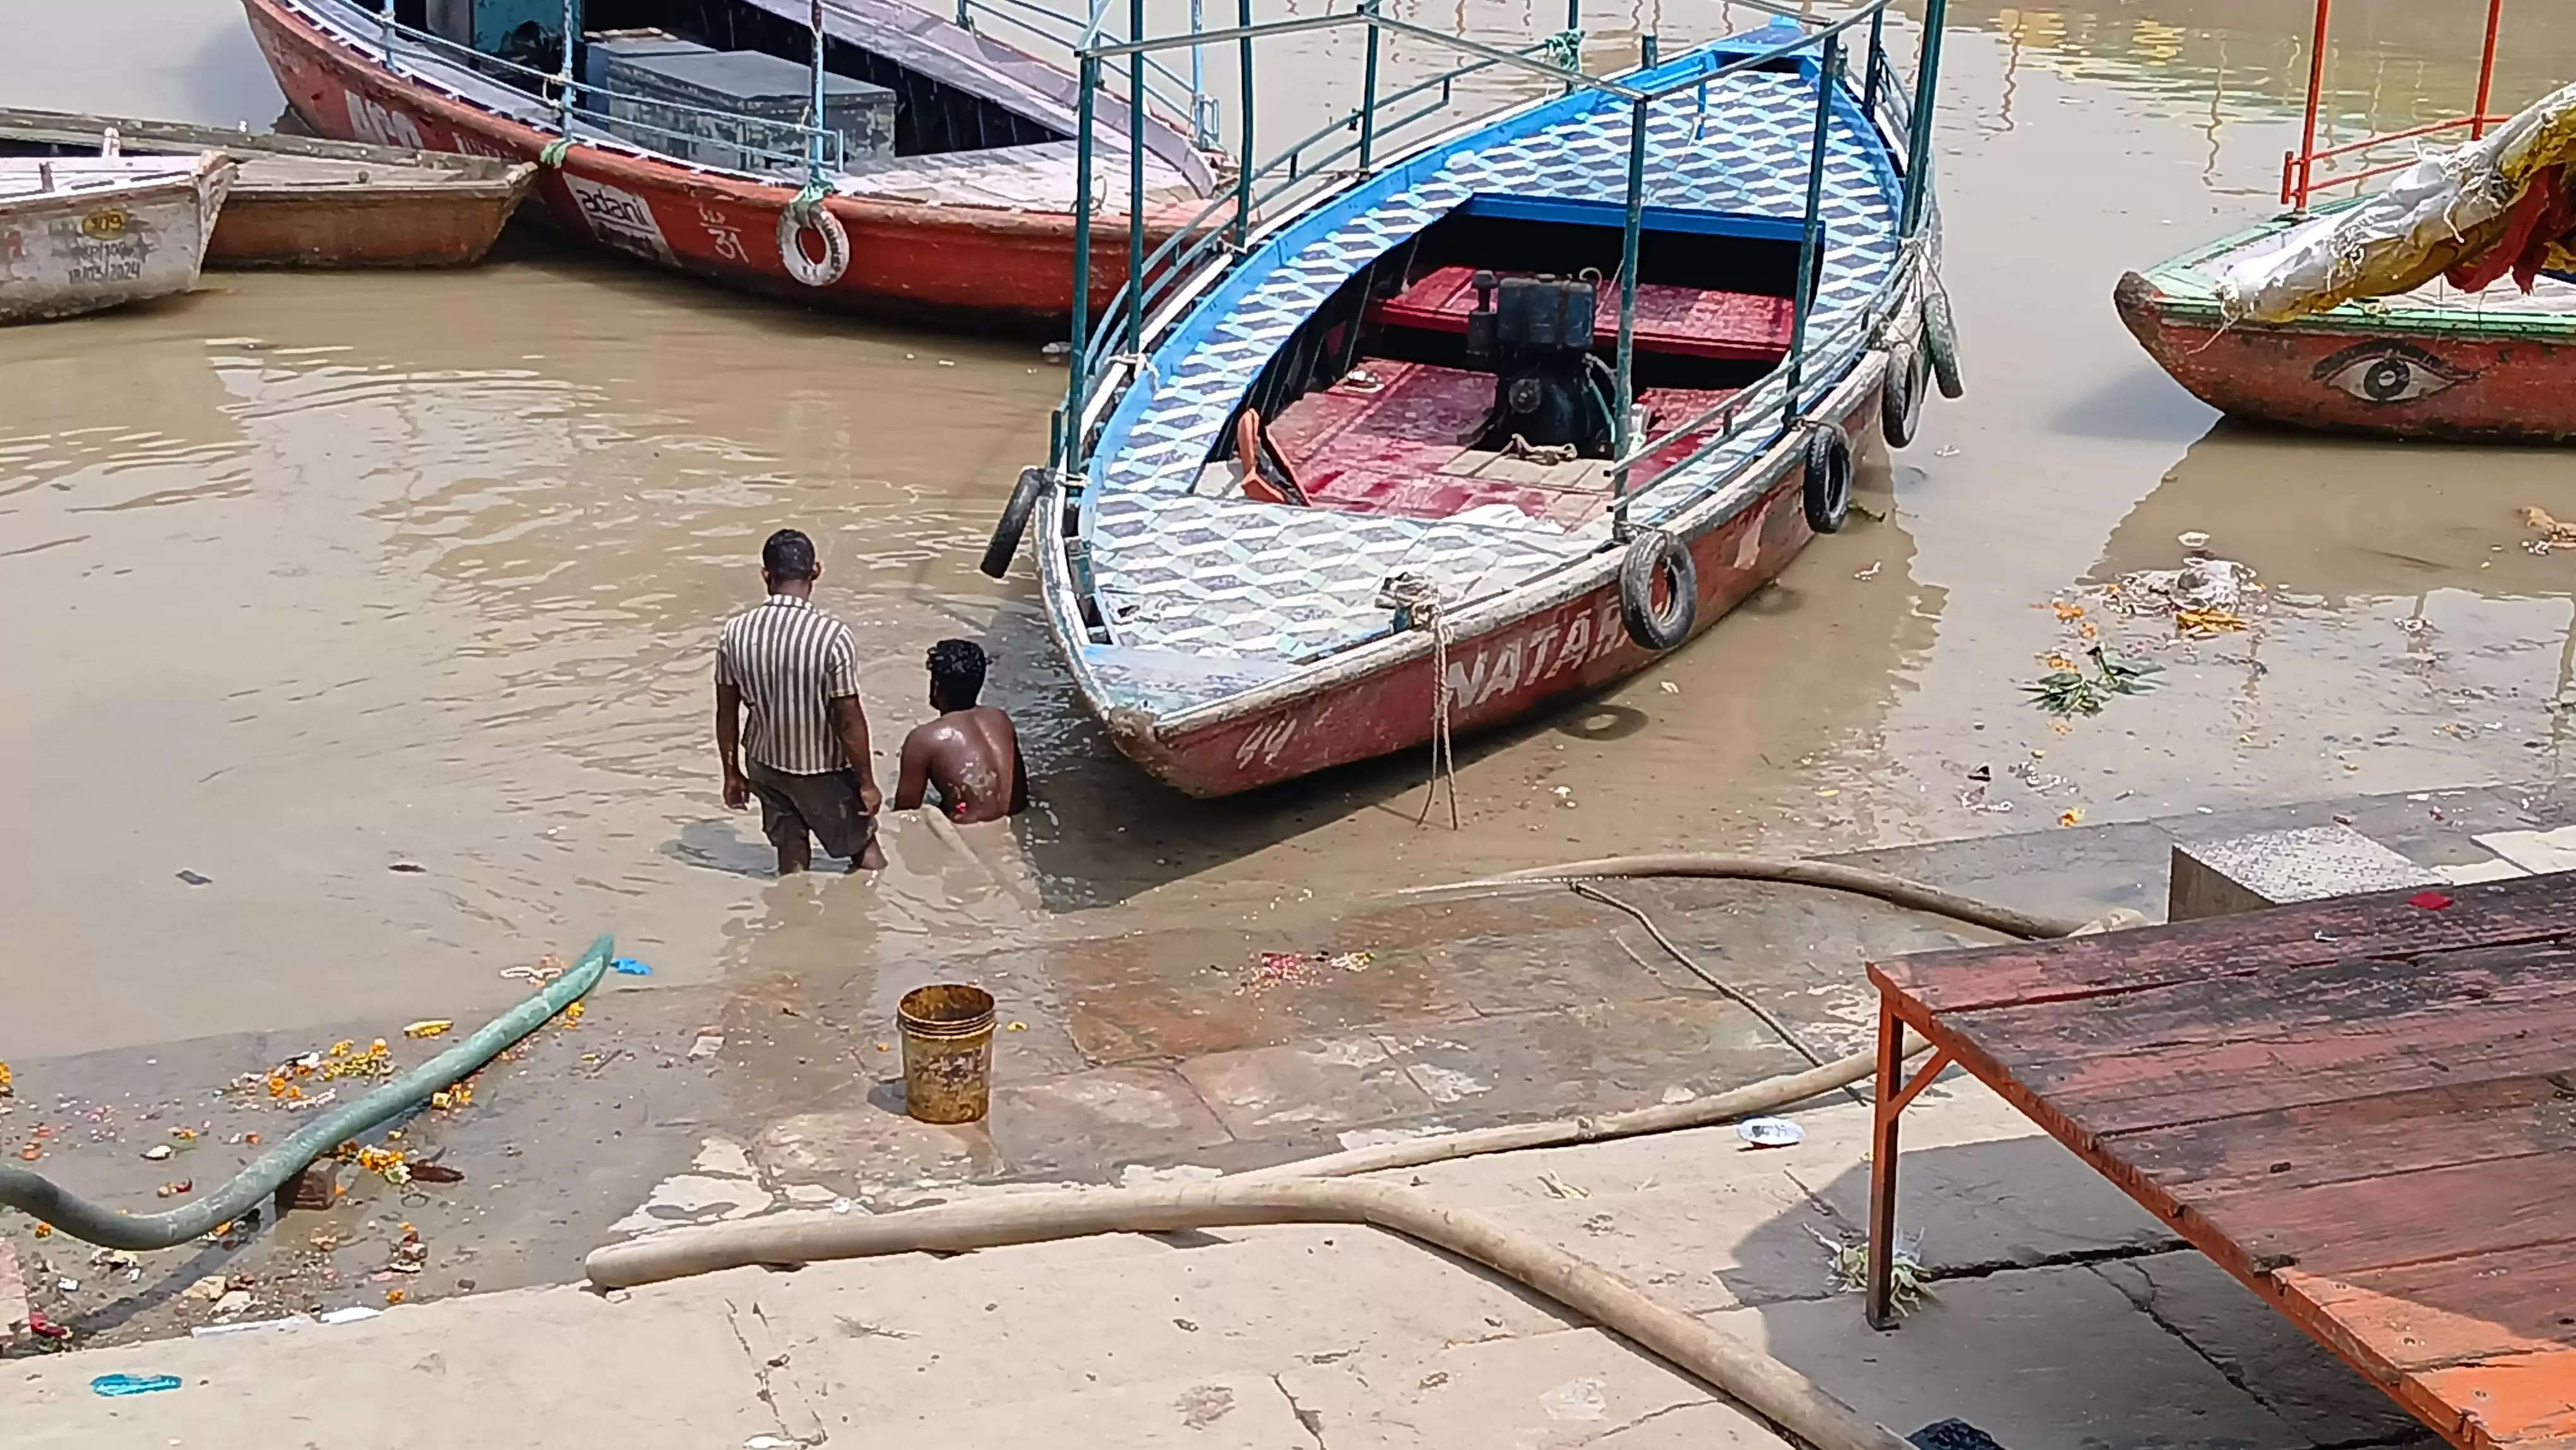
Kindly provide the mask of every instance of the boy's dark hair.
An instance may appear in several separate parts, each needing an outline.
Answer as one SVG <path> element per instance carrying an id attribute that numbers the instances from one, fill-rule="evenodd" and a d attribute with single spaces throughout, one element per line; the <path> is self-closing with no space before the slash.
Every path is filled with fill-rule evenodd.
<path id="1" fill-rule="evenodd" d="M 973 642 L 960 639 L 947 639 L 935 643 L 928 652 L 927 665 L 934 687 L 945 701 L 959 708 L 975 705 L 986 676 L 987 658 L 985 651 Z"/>
<path id="2" fill-rule="evenodd" d="M 815 578 L 820 571 L 812 539 L 801 531 L 790 528 L 776 531 L 765 542 L 762 552 L 763 571 L 774 579 L 785 582 Z"/>

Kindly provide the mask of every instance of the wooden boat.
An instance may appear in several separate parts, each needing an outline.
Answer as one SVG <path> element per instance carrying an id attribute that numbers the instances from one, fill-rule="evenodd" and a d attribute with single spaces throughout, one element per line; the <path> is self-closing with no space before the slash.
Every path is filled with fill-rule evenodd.
<path id="1" fill-rule="evenodd" d="M 236 167 L 229 158 L 210 152 L 187 158 L 0 159 L 0 324 L 61 318 L 186 291 L 197 281 L 204 252 Z"/>
<path id="2" fill-rule="evenodd" d="M 2562 442 L 2576 439 L 2576 281 L 2538 265 L 2566 218 L 2551 206 L 2565 195 L 2554 156 L 2520 151 L 2520 130 L 2547 147 L 2569 105 L 2565 91 L 2512 118 L 2488 115 L 2502 0 L 2491 0 L 2475 105 L 2470 115 L 2322 148 L 2316 144 L 2329 29 L 2329 0 L 2318 0 L 2302 146 L 2284 157 L 2281 194 L 2286 214 L 2119 280 L 2113 299 L 2124 322 L 2157 363 L 2201 399 L 2237 418 L 2400 438 Z M 2322 306 L 2280 316 L 2246 304 L 2243 278 L 2297 271 L 2303 264 Z M 2465 130 L 2470 143 L 2451 157 L 2384 161 L 2382 148 Z M 2319 191 L 2401 173 L 2387 195 L 2310 209 Z M 2534 254 L 2519 287 L 2505 284 L 2504 275 L 2526 247 Z M 2409 197 L 2424 236 L 2409 237 L 2401 225 Z M 2509 179 L 2494 167 L 2496 157 L 2533 179 Z M 2384 248 L 2393 260 L 2356 264 L 2372 248 Z M 2500 188 L 2511 206 L 2469 194 Z M 2557 245 L 2563 259 L 2576 244 L 2573 229 Z M 2462 166 L 2480 167 L 2477 185 L 2462 180 Z"/>
<path id="3" fill-rule="evenodd" d="M 241 162 L 205 257 L 209 267 L 392 267 L 472 265 L 486 253 L 535 179 L 537 166 L 487 158 L 137 119 L 0 107 L 0 155 L 97 155 L 110 134 L 123 154 L 171 155 L 219 150 Z"/>
<path id="4" fill-rule="evenodd" d="M 2123 321 L 2157 363 L 2203 401 L 2235 417 L 2300 427 L 2402 438 L 2558 442 L 2576 439 L 2576 284 L 2542 276 L 2527 296 L 2505 286 L 2467 293 L 2438 280 L 2403 295 L 2345 303 L 2315 316 L 2278 324 L 2228 319 L 2215 286 L 2220 267 L 2277 239 L 2300 219 L 2285 217 L 2242 232 L 2138 274 L 2124 275 L 2113 296 Z"/>
<path id="5" fill-rule="evenodd" d="M 546 163 L 534 193 L 554 220 L 574 235 L 666 267 L 819 305 L 883 313 L 990 314 L 1056 322 L 1069 312 L 1076 169 L 1074 79 L 1009 46 L 894 0 L 708 0 L 590 0 L 573 10 L 588 27 L 565 55 L 561 0 L 486 0 L 413 12 L 446 30 L 421 29 L 355 0 L 243 0 L 248 21 L 291 107 L 310 128 L 332 137 Z M 1215 186 L 1208 159 L 1178 130 L 1149 114 L 1141 134 L 1150 203 L 1187 202 Z M 1129 173 L 1128 146 L 1118 118 L 1103 117 L 1094 161 L 1102 186 Z M 805 125 L 802 94 L 775 105 L 788 81 L 801 92 L 813 49 L 825 50 L 823 125 Z M 1102 301 L 1116 288 L 1124 256 L 1105 245 L 1094 278 Z M 817 46 L 808 18 L 819 17 L 829 39 Z"/>
<path id="6" fill-rule="evenodd" d="M 1909 438 L 1929 371 L 1956 387 L 1925 167 L 1938 18 L 1909 103 L 1878 33 L 1883 0 L 1819 31 L 1783 22 L 1606 80 L 1427 30 L 1366 10 L 1329 20 L 1458 46 L 1475 70 L 1503 64 L 1543 75 L 1550 95 L 1382 159 L 1372 157 L 1373 106 L 1316 137 L 1357 137 L 1358 178 L 1324 184 L 1265 226 L 1220 203 L 1077 350 L 1055 461 L 1025 474 L 985 564 L 997 572 L 1032 518 L 1045 613 L 1081 696 L 1131 758 L 1182 791 L 1216 797 L 1509 722 L 1632 673 L 1710 625 L 1846 514 L 1855 451 Z M 1294 148 L 1249 178 L 1257 190 L 1288 165 L 1332 164 Z M 1842 64 L 1856 25 L 1871 37 L 1855 74 Z"/>

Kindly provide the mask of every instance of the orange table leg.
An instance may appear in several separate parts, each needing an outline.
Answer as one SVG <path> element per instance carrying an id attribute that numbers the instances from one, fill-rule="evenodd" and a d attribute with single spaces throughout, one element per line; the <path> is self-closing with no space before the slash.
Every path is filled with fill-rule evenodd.
<path id="1" fill-rule="evenodd" d="M 1897 1185 L 1898 1122 L 1903 1108 L 1901 1089 L 1903 1026 L 1883 995 L 1877 1049 L 1876 1086 L 1873 1101 L 1874 1122 L 1872 1139 L 1870 1236 L 1866 1266 L 1865 1316 L 1871 1327 L 1882 1330 L 1896 1328 L 1891 1297 Z"/>
<path id="2" fill-rule="evenodd" d="M 1953 1061 L 1946 1050 L 1935 1050 L 1909 1080 L 1904 1076 L 1905 1026 L 1895 1013 L 1891 1000 L 1883 993 L 1873 1107 L 1871 1222 L 1866 1267 L 1865 1315 L 1871 1327 L 1885 1331 L 1897 1327 L 1891 1293 L 1896 1230 L 1898 1125 L 1902 1112 Z"/>

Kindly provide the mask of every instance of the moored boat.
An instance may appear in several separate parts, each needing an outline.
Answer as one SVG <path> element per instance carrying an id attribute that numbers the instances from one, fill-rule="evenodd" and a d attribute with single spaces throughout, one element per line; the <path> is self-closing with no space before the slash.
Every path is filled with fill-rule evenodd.
<path id="1" fill-rule="evenodd" d="M 669 268 L 814 304 L 874 312 L 1058 320 L 1073 309 L 1069 265 L 1078 168 L 1072 78 L 1015 48 L 895 0 L 594 0 L 499 0 L 427 7 L 424 28 L 363 0 L 242 0 L 251 28 L 293 110 L 315 131 L 334 137 L 543 163 L 535 195 L 570 234 Z M 1191 202 L 1213 188 L 1216 176 L 1193 140 L 1149 109 L 1137 133 L 1150 209 Z M 1102 180 L 1129 174 L 1126 130 L 1105 126 L 1089 159 Z M 1105 247 L 1094 275 L 1100 302 L 1116 289 L 1122 257 Z"/>
<path id="2" fill-rule="evenodd" d="M 2158 364 L 2202 400 L 2237 418 L 2390 437 L 2522 442 L 2576 441 L 2576 200 L 2566 176 L 2576 161 L 2576 87 L 2566 87 L 2509 118 L 2487 115 L 2501 3 L 2490 4 L 2481 79 L 2471 115 L 2321 148 L 2316 142 L 2327 55 L 2328 1 L 2318 0 L 2303 145 L 2284 159 L 2281 198 L 2290 212 L 2120 280 L 2113 299 L 2125 324 Z M 2378 162 L 2383 147 L 2465 129 L 2466 143 L 2408 161 Z M 2320 190 L 2389 177 L 2384 193 L 2309 209 Z"/>
<path id="3" fill-rule="evenodd" d="M 0 324 L 61 318 L 187 291 L 198 279 L 204 250 L 222 207 L 236 164 L 211 151 L 187 158 L 116 157 L 0 159 Z"/>
<path id="4" fill-rule="evenodd" d="M 241 163 L 205 254 L 210 267 L 434 267 L 472 265 L 484 256 L 534 181 L 537 166 L 481 157 L 110 116 L 0 107 L 0 155 L 96 156 L 106 146 L 130 155 L 166 155 L 221 151 Z"/>
<path id="5" fill-rule="evenodd" d="M 1819 535 L 1843 526 L 1857 451 L 1908 439 L 1931 375 L 1956 395 L 1955 353 L 1936 279 L 1927 145 L 1941 6 L 1934 0 L 1911 101 L 1883 42 L 1884 0 L 1812 30 L 1786 23 L 1686 52 L 1607 80 L 1560 67 L 1550 43 L 1497 50 L 1362 10 L 1296 26 L 1366 25 L 1372 58 L 1381 33 L 1467 52 L 1466 69 L 1532 72 L 1563 92 L 1372 155 L 1379 107 L 1448 88 L 1448 74 L 1362 105 L 1245 177 L 1241 204 L 1214 206 L 1145 262 L 1094 338 L 1081 335 L 1055 459 L 1025 474 L 985 562 L 998 573 L 1031 521 L 1045 613 L 1080 695 L 1131 758 L 1185 792 L 1215 797 L 1502 724 L 1634 672 L 1709 626 Z M 1260 225 L 1248 199 L 1301 169 L 1333 176 Z"/>

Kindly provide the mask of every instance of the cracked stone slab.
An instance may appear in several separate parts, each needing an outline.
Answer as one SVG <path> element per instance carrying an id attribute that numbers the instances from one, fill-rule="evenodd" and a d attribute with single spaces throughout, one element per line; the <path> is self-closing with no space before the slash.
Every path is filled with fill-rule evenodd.
<path id="1" fill-rule="evenodd" d="M 868 1421 L 836 1427 L 832 1440 L 862 1446 L 955 1446 L 981 1450 L 1064 1450 L 1070 1446 L 1117 1446 L 1124 1450 L 1310 1450 L 1315 1442 L 1298 1417 L 1295 1406 L 1271 1375 L 1241 1370 L 1096 1389 L 1011 1404 L 980 1404 L 970 1396 L 945 1409 L 916 1416 Z"/>
<path id="2" fill-rule="evenodd" d="M 1292 1130 L 1349 1126 L 1435 1112 L 1438 1104 L 1405 1074 L 1405 1064 L 1377 1037 L 1360 1036 L 1213 1054 L 1184 1061 L 1179 1070 L 1233 1135 L 1249 1139 Z"/>
<path id="3" fill-rule="evenodd" d="M 1070 1173 L 1093 1177 L 1114 1163 L 1141 1155 L 1181 1153 L 1225 1143 L 1232 1137 L 1184 1078 L 1165 1067 L 1108 1067 L 1030 1083 L 1005 1085 L 994 1090 L 988 1127 L 1005 1158 L 1021 1173 Z"/>
<path id="4" fill-rule="evenodd" d="M 11 1450 L 67 1450 L 180 1443 L 195 1450 L 248 1450 L 282 1443 L 365 1444 L 376 1450 L 430 1450 L 459 1444 L 460 1426 L 517 1417 L 523 1426 L 540 1424 L 547 1445 L 679 1444 L 742 1445 L 750 1436 L 780 1433 L 717 1297 L 680 1285 L 666 1300 L 678 1311 L 644 1315 L 576 1288 L 510 1291 L 397 1308 L 360 1323 L 249 1335 L 158 1341 L 58 1358 L 13 1360 L 0 1380 L 0 1418 Z M 112 1400 L 92 1393 L 89 1379 L 111 1373 L 175 1375 L 186 1383 L 177 1391 Z"/>
<path id="5" fill-rule="evenodd" d="M 923 1124 L 888 1108 L 869 1104 L 847 1109 L 794 1115 L 768 1125 L 752 1144 L 751 1153 L 769 1180 L 830 1185 L 844 1193 L 922 1180 L 948 1181 L 1002 1172 L 1003 1156 L 982 1124 L 948 1127 Z"/>
<path id="6" fill-rule="evenodd" d="M 2100 1275 L 2083 1266 L 2058 1266 L 1941 1283 L 1935 1298 L 1886 1333 L 1866 1326 L 1857 1294 L 1723 1311 L 1706 1320 L 1793 1366 L 1901 1435 L 1946 1417 L 1966 1419 L 2007 1447 L 2078 1447 L 2087 1450 L 2308 1450 L 2309 1437 L 2219 1373 L 2186 1342 L 2168 1333 Z"/>
<path id="7" fill-rule="evenodd" d="M 1280 1374 L 1279 1382 L 1303 1412 L 1319 1443 L 1333 1450 L 1499 1450 L 1569 1450 L 1578 1446 L 1641 1450 L 1665 1446 L 1775 1450 L 1782 1441 L 1739 1407 L 1718 1401 L 1699 1382 L 1598 1329 L 1572 1330 L 1395 1355 L 1360 1350 L 1327 1356 Z"/>
<path id="8" fill-rule="evenodd" d="M 2170 1332 L 2181 1337 L 2220 1370 L 2320 1446 L 2371 1442 L 2397 1443 L 2432 1434 L 2373 1385 L 2203 1255 L 2187 1250 L 2091 1266 Z"/>
<path id="9" fill-rule="evenodd" d="M 756 1301 L 782 1334 L 800 1384 L 853 1423 L 916 1414 L 924 1403 L 1026 1404 L 1097 1388 L 1292 1366 L 1312 1356 L 1357 1348 L 1415 1349 L 1562 1329 L 1568 1322 L 1544 1302 L 1447 1257 L 1370 1227 L 1283 1226 L 1204 1235 L 1124 1236 L 1120 1252 L 1101 1253 L 1090 1240 L 947 1257 L 916 1255 L 811 1265 L 790 1275 L 740 1269 L 704 1278 L 708 1291 Z"/>

